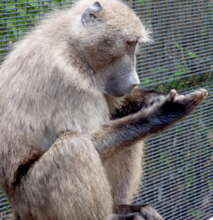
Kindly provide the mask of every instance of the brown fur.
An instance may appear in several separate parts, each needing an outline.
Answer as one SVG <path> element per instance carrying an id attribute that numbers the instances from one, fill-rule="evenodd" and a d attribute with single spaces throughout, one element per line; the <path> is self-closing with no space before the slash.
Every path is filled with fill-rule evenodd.
<path id="1" fill-rule="evenodd" d="M 109 219 L 117 203 L 126 203 L 131 201 L 133 195 L 136 191 L 141 177 L 141 167 L 143 152 L 141 141 L 146 137 L 165 128 L 190 112 L 205 96 L 205 91 L 199 91 L 179 99 L 171 95 L 165 95 L 136 89 L 128 96 L 116 98 L 105 93 L 106 83 L 109 91 L 113 90 L 108 81 L 112 73 L 118 74 L 131 72 L 134 76 L 134 62 L 126 53 L 126 42 L 144 41 L 148 40 L 148 35 L 139 19 L 126 5 L 116 0 L 99 0 L 102 8 L 96 21 L 96 15 L 91 16 L 92 22 L 95 18 L 95 24 L 85 29 L 81 24 L 81 15 L 95 2 L 91 0 L 81 0 L 73 8 L 56 12 L 51 15 L 17 43 L 12 51 L 6 58 L 0 69 L 0 113 L 1 117 L 0 130 L 0 185 L 7 193 L 18 219 L 25 220 L 100 220 Z M 129 80 L 125 78 L 123 82 L 127 83 L 125 91 L 129 90 Z M 173 111 L 172 105 L 180 106 L 180 111 Z M 129 45 L 129 54 L 133 54 Z M 168 112 L 173 114 L 170 119 Z M 108 43 L 114 46 L 108 47 Z"/>

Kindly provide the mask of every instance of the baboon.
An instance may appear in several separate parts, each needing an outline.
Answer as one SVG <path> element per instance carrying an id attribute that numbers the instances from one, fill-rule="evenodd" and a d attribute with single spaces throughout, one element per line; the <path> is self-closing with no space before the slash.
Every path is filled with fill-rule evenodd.
<path id="1" fill-rule="evenodd" d="M 151 206 L 128 205 L 137 189 L 142 174 L 141 165 L 143 154 L 143 142 L 144 138 L 161 131 L 188 114 L 200 103 L 207 94 L 206 90 L 201 89 L 186 95 L 178 95 L 174 89 L 168 94 L 159 93 L 154 91 L 147 91 L 137 87 L 139 81 L 135 68 L 135 50 L 138 44 L 149 39 L 148 33 L 139 19 L 125 4 L 117 0 L 81 0 L 71 8 L 52 13 L 17 43 L 1 65 L 0 72 L 0 113 L 1 117 L 0 130 L 0 184 L 8 196 L 18 220 L 72 220 L 141 219 L 151 219 L 158 220 L 162 218 Z"/>

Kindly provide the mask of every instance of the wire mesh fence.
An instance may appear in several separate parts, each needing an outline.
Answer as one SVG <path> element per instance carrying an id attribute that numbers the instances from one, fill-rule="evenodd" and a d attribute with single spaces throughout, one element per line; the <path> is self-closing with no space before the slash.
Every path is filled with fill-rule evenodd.
<path id="1" fill-rule="evenodd" d="M 173 88 L 183 92 L 187 92 L 202 87 L 206 88 L 209 92 L 209 96 L 205 102 L 191 115 L 176 125 L 160 135 L 153 137 L 147 141 L 145 151 L 145 162 L 144 166 L 145 170 L 144 178 L 141 184 L 141 188 L 135 198 L 134 202 L 151 204 L 158 209 L 167 220 L 206 220 L 213 216 L 213 36 L 213 5 L 212 0 L 128 0 L 130 5 L 142 19 L 147 27 L 152 31 L 153 43 L 149 45 L 143 45 L 138 55 L 138 63 L 137 67 L 142 83 L 143 87 L 153 88 L 163 91 L 167 91 Z M 0 60 L 2 60 L 15 41 L 18 39 L 52 8 L 62 7 L 66 7 L 71 4 L 69 0 L 1 0 L 0 5 Z M 0 220 L 13 219 L 9 202 L 3 193 L 0 193 Z"/>

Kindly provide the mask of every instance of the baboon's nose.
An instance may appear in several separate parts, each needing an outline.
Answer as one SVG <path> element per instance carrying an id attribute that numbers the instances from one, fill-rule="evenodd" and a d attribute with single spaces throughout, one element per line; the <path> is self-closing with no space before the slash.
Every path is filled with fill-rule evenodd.
<path id="1" fill-rule="evenodd" d="M 133 88 L 139 85 L 140 83 L 140 81 L 138 75 L 136 71 L 132 72 L 134 73 L 131 73 L 129 80 L 131 87 L 132 88 Z"/>

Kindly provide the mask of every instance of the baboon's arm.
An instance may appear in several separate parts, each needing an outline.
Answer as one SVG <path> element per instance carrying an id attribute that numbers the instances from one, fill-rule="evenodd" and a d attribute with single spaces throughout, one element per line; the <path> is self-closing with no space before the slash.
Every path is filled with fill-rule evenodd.
<path id="1" fill-rule="evenodd" d="M 106 158 L 115 152 L 118 151 L 124 147 L 134 143 L 148 136 L 156 133 L 163 130 L 177 121 L 181 119 L 190 113 L 204 98 L 207 94 L 207 90 L 201 89 L 194 92 L 190 93 L 186 95 L 178 95 L 175 90 L 171 90 L 171 92 L 167 95 L 162 95 L 159 100 L 155 101 L 146 107 L 141 109 L 140 111 L 122 118 L 110 121 L 109 123 L 103 126 L 102 130 L 94 134 L 92 138 L 94 144 L 97 150 L 100 154 L 102 158 Z"/>

